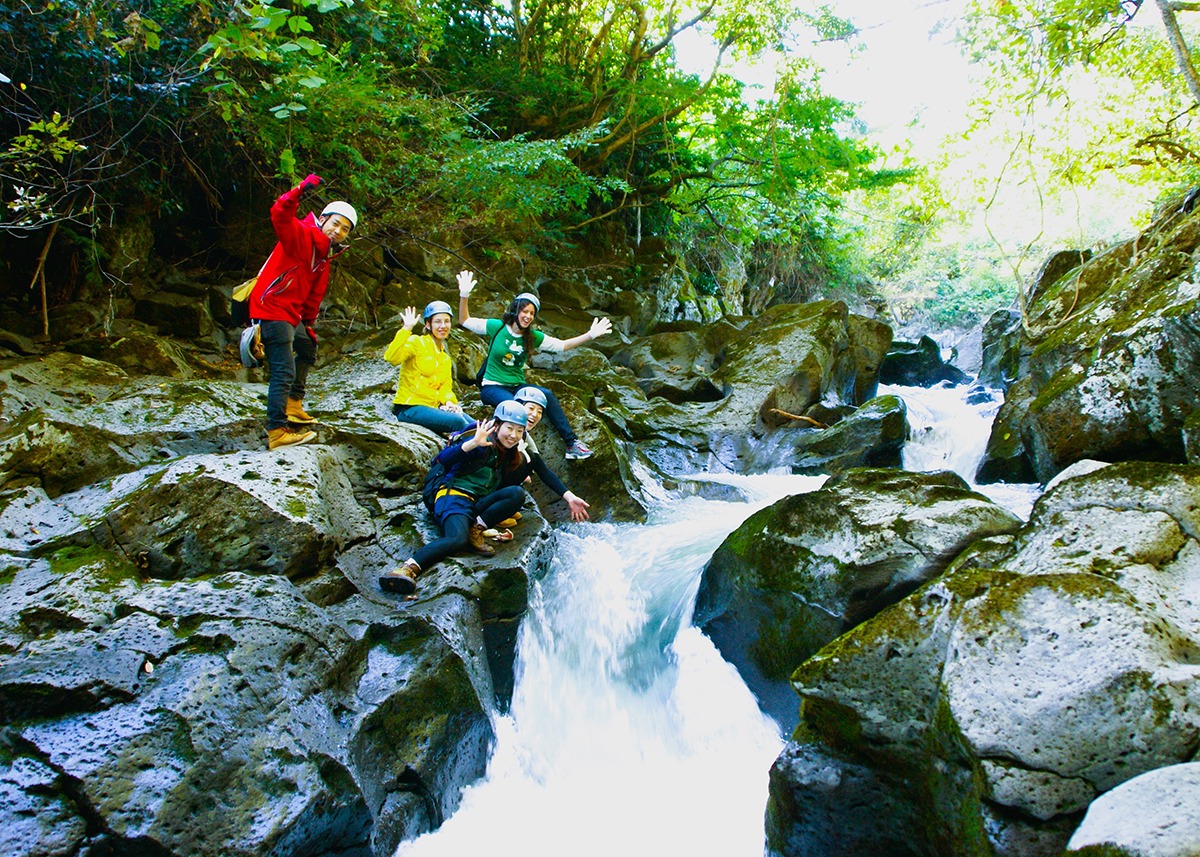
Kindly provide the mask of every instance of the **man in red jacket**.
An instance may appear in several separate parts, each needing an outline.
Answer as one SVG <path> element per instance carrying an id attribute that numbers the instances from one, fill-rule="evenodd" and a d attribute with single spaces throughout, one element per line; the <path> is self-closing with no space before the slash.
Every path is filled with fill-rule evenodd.
<path id="1" fill-rule="evenodd" d="M 251 321 L 260 325 L 261 340 L 270 370 L 267 403 L 268 448 L 304 443 L 316 437 L 316 433 L 305 427 L 317 421 L 302 409 L 307 376 L 316 358 L 317 337 L 313 326 L 329 282 L 330 264 L 345 248 L 343 242 L 358 221 L 354 208 L 343 200 L 328 204 L 317 218 L 311 211 L 304 219 L 296 217 L 302 195 L 322 182 L 320 177 L 311 173 L 296 187 L 282 194 L 271 208 L 271 220 L 279 241 L 260 271 L 250 297 L 249 310 Z"/>

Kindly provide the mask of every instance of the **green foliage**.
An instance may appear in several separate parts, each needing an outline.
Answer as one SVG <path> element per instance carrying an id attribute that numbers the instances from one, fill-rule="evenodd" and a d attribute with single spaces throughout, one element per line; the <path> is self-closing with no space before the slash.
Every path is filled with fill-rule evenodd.
<path id="1" fill-rule="evenodd" d="M 830 275 L 847 284 L 857 279 L 847 232 L 838 222 L 840 198 L 855 189 L 890 185 L 908 176 L 872 170 L 877 152 L 854 137 L 852 111 L 821 91 L 817 70 L 795 57 L 781 68 L 775 93 L 761 102 L 747 100 L 741 84 L 720 72 L 702 78 L 679 67 L 675 51 L 680 33 L 702 27 L 724 56 L 752 57 L 784 44 L 801 17 L 828 33 L 849 32 L 846 24 L 819 11 L 802 14 L 790 0 L 719 0 L 688 20 L 667 0 L 542 0 L 527 4 L 486 4 L 470 0 L 251 0 L 56 0 L 38 12 L 0 21 L 0 47 L 12 58 L 18 106 L 3 115 L 6 151 L 0 157 L 0 194 L 12 215 L 0 227 L 14 231 L 70 219 L 85 233 L 135 202 L 183 217 L 218 209 L 236 192 L 270 196 L 311 170 L 328 178 L 321 193 L 350 197 L 364 214 L 362 234 L 445 233 L 455 229 L 535 242 L 547 236 L 583 237 L 598 224 L 621 223 L 632 233 L 656 234 L 684 246 L 726 247 L 788 277 L 805 279 L 779 293 L 801 297 Z"/>

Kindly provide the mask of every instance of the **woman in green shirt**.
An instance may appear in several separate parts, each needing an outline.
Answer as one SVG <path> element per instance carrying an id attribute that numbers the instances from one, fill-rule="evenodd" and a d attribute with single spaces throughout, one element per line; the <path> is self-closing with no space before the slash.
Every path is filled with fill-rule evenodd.
<path id="1" fill-rule="evenodd" d="M 556 352 L 567 351 L 611 332 L 611 322 L 606 318 L 595 318 L 588 332 L 566 340 L 551 337 L 533 327 L 540 305 L 539 297 L 526 291 L 516 296 L 501 319 L 474 319 L 469 314 L 468 297 L 475 284 L 474 276 L 467 270 L 458 274 L 460 322 L 461 326 L 488 339 L 489 343 L 480 391 L 482 401 L 489 407 L 514 398 L 516 391 L 526 385 L 525 367 L 530 356 L 537 350 Z M 547 398 L 546 417 L 564 441 L 566 459 L 586 459 L 594 453 L 575 435 L 553 391 L 539 386 Z"/>

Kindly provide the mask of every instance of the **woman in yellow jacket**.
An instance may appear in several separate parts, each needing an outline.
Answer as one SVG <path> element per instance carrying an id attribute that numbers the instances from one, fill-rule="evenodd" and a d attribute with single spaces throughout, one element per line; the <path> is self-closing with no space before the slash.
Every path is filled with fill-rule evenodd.
<path id="1" fill-rule="evenodd" d="M 472 422 L 464 413 L 454 394 L 452 379 L 452 362 L 447 349 L 447 341 L 453 324 L 451 307 L 444 301 L 433 301 L 425 307 L 423 317 L 427 335 L 411 335 L 417 320 L 415 306 L 404 309 L 402 326 L 384 353 L 384 359 L 400 368 L 397 394 L 394 399 L 393 411 L 398 421 L 420 425 L 440 434 L 448 434 L 466 427 Z"/>

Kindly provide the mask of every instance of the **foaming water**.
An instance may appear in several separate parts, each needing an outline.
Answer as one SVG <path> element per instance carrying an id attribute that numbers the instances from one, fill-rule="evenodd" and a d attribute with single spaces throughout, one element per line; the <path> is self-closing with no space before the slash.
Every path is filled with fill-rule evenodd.
<path id="1" fill-rule="evenodd" d="M 902 452 L 903 469 L 915 472 L 949 470 L 958 474 L 976 491 L 1017 515 L 1023 520 L 1028 520 L 1032 506 L 1043 489 L 1036 483 L 1009 483 L 977 484 L 974 477 L 984 457 L 992 423 L 1003 401 L 1002 393 L 993 390 L 994 400 L 971 405 L 964 399 L 964 388 L 943 386 L 928 388 L 881 384 L 878 393 L 899 396 L 906 404 L 911 435 Z"/>
<path id="2" fill-rule="evenodd" d="M 825 477 L 774 476 L 724 477 L 706 478 L 735 488 L 748 502 L 719 501 L 693 497 L 662 505 L 646 524 L 573 525 L 555 533 L 554 565 L 543 579 L 532 584 L 530 605 L 521 625 L 512 711 L 496 721 L 497 738 L 486 776 L 464 792 L 461 808 L 436 831 L 401 845 L 396 854 L 414 857 L 496 851 L 523 857 L 561 857 L 565 855 L 672 855 L 731 857 L 763 854 L 763 818 L 770 766 L 784 745 L 776 724 L 764 715 L 737 673 L 690 621 L 702 568 L 723 539 L 752 512 L 782 496 L 817 489 Z"/>

